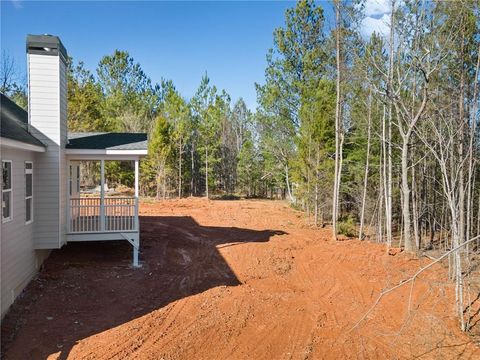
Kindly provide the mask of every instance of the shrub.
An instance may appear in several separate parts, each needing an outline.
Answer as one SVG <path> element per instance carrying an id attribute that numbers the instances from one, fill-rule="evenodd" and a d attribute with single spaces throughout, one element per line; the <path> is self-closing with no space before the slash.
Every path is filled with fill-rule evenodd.
<path id="1" fill-rule="evenodd" d="M 339 234 L 344 235 L 348 237 L 352 237 L 356 236 L 356 227 L 355 220 L 352 216 L 348 216 L 348 217 L 341 219 L 338 223 L 338 232 Z"/>
<path id="2" fill-rule="evenodd" d="M 221 194 L 223 195 L 219 195 L 211 197 L 211 199 L 216 200 L 240 200 L 241 198 L 240 196 L 233 194 Z"/>

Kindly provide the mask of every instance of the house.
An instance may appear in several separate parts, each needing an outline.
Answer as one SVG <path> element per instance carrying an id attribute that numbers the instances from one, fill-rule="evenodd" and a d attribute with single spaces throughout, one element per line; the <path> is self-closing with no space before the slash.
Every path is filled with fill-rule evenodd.
<path id="1" fill-rule="evenodd" d="M 0 251 L 1 255 L 1 317 L 5 314 L 9 307 L 33 277 L 52 249 L 59 249 L 68 242 L 83 241 L 126 240 L 133 245 L 133 266 L 139 266 L 138 258 L 139 246 L 138 197 L 139 160 L 147 154 L 147 134 L 117 133 L 67 133 L 67 51 L 58 37 L 49 35 L 27 35 L 28 83 L 28 113 L 19 107 L 5 95 L 1 94 L 0 154 L 2 170 L 1 193 Z M 135 171 L 135 185 L 134 196 L 111 197 L 105 195 L 105 162 L 110 160 L 133 161 Z M 98 161 L 101 169 L 100 192 L 97 196 L 83 197 L 80 191 L 80 161 Z"/>

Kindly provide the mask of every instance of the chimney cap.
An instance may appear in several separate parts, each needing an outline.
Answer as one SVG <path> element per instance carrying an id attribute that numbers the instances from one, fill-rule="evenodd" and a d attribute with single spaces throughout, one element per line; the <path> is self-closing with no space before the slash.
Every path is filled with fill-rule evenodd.
<path id="1" fill-rule="evenodd" d="M 59 37 L 57 36 L 45 34 L 46 35 L 33 35 L 29 34 L 27 37 L 26 47 L 27 49 L 27 53 L 32 54 L 50 55 L 55 56 L 61 54 L 65 61 L 69 58 L 66 50 Z"/>

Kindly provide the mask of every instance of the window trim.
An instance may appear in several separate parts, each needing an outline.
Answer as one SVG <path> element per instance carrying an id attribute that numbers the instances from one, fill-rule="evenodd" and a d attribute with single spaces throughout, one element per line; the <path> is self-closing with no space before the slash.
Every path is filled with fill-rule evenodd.
<path id="1" fill-rule="evenodd" d="M 34 205 L 33 186 L 34 182 L 33 167 L 34 169 L 33 161 L 25 161 L 24 176 L 25 174 L 25 189 L 24 187 L 25 193 L 25 199 L 24 197 L 25 203 L 25 224 L 27 225 L 33 223 L 34 219 Z M 27 179 L 26 175 L 31 173 L 32 177 L 32 190 L 31 188 L 32 193 L 31 196 L 27 196 L 26 190 L 27 188 Z M 31 219 L 29 220 L 26 219 L 27 211 L 27 199 L 31 199 L 31 205 L 30 213 Z M 26 163 L 31 164 L 31 169 L 27 169 L 26 167 Z"/>
<path id="2" fill-rule="evenodd" d="M 1 190 L 2 196 L 2 202 L 3 200 L 3 193 L 9 192 L 10 194 L 10 213 L 8 218 L 4 218 L 3 209 L 2 210 L 2 223 L 6 223 L 12 221 L 13 219 L 13 181 L 12 177 L 13 171 L 13 164 L 12 160 L 3 160 L 2 158 L 2 174 L 3 172 L 3 163 L 10 163 L 10 189 L 4 189 L 2 185 L 2 192 Z"/>

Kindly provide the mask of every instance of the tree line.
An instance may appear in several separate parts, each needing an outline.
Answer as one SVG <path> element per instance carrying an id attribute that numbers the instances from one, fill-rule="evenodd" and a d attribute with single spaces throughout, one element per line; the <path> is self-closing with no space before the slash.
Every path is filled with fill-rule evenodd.
<path id="1" fill-rule="evenodd" d="M 147 132 L 149 136 L 149 155 L 141 164 L 141 191 L 143 196 L 154 196 L 161 199 L 186 196 L 231 196 L 235 194 L 250 196 L 265 196 L 272 194 L 275 183 L 267 178 L 261 179 L 264 172 L 262 167 L 263 157 L 257 151 L 256 130 L 254 116 L 241 98 L 233 103 L 229 94 L 212 85 L 207 73 L 202 77 L 196 93 L 188 100 L 181 95 L 171 80 L 163 80 L 158 84 L 153 84 L 137 62 L 125 51 L 115 51 L 115 53 L 102 58 L 96 70 L 96 77 L 86 69 L 81 62 L 74 66 L 72 62 L 69 68 L 69 130 L 74 131 L 104 131 Z M 112 163 L 108 172 L 110 176 L 123 177 L 109 179 L 129 185 L 132 181 L 130 171 L 123 171 L 122 164 Z"/>
<path id="2" fill-rule="evenodd" d="M 401 247 L 412 253 L 434 249 L 445 251 L 458 249 L 449 255 L 450 275 L 456 284 L 457 310 L 462 330 L 469 330 L 471 317 L 466 313 L 465 304 L 469 284 L 466 278 L 472 270 L 479 243 L 468 241 L 480 234 L 480 195 L 479 172 L 480 146 L 479 115 L 480 14 L 479 3 L 475 1 L 389 1 L 388 33 L 374 33 L 367 38 L 360 33 L 365 16 L 365 1 L 346 2 L 335 0 L 330 4 L 335 19 L 328 28 L 322 7 L 315 2 L 304 0 L 286 12 L 285 26 L 274 31 L 274 48 L 268 52 L 265 85 L 257 85 L 259 104 L 256 120 L 261 130 L 261 142 L 276 159 L 277 174 L 281 174 L 291 202 L 304 211 L 314 226 L 332 223 L 332 235 L 335 239 L 341 234 L 383 242 L 390 247 Z"/>
<path id="3" fill-rule="evenodd" d="M 401 247 L 412 253 L 432 249 L 448 250 L 460 248 L 449 256 L 450 274 L 456 285 L 457 307 L 462 329 L 469 330 L 469 317 L 465 311 L 465 277 L 472 268 L 472 258 L 480 244 L 467 241 L 480 234 L 480 141 L 479 118 L 480 10 L 476 0 L 446 1 L 389 0 L 388 32 L 362 36 L 366 5 L 362 0 L 319 3 L 309 0 L 302 0 L 286 11 L 284 25 L 274 30 L 272 48 L 267 51 L 264 81 L 256 85 L 258 108 L 251 112 L 241 98 L 233 103 L 228 93 L 212 85 L 206 73 L 190 100 L 181 95 L 170 80 L 154 84 L 128 52 L 118 51 L 101 59 L 94 75 L 80 63 L 69 62 L 68 110 L 69 130 L 76 131 L 143 131 L 149 134 L 149 155 L 142 165 L 141 191 L 143 195 L 165 198 L 188 196 L 217 196 L 282 197 L 303 211 L 312 226 L 332 225 L 332 236 L 346 235 L 385 243 L 390 247 Z M 131 183 L 131 173 L 117 163 L 112 181 Z M 8 88 L 1 88 L 23 104 L 22 86 L 11 82 Z M 334 21 L 327 21 L 323 6 L 330 7 Z"/>

